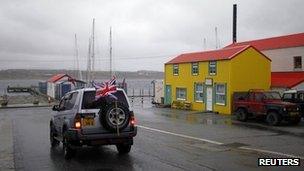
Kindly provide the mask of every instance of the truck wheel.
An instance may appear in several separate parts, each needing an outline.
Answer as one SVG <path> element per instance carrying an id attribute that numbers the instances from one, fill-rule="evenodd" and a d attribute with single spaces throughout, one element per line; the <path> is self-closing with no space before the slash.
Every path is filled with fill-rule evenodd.
<path id="1" fill-rule="evenodd" d="M 56 147 L 61 143 L 56 139 L 55 138 L 54 128 L 52 124 L 50 124 L 50 141 L 51 147 Z"/>
<path id="2" fill-rule="evenodd" d="M 129 153 L 131 149 L 131 145 L 119 144 L 120 145 L 116 145 L 117 151 L 118 149 L 119 154 L 125 154 Z"/>
<path id="3" fill-rule="evenodd" d="M 281 120 L 281 118 L 279 114 L 275 112 L 269 112 L 267 115 L 266 120 L 268 124 L 272 126 L 276 126 L 280 124 Z"/>
<path id="4" fill-rule="evenodd" d="M 130 117 L 130 113 L 128 109 L 123 104 L 119 103 L 117 103 L 117 109 L 114 102 L 106 108 L 105 112 L 101 113 L 100 114 L 100 121 L 104 128 L 105 128 L 113 132 L 117 132 L 117 126 L 119 130 L 122 130 L 128 126 Z"/>
<path id="5" fill-rule="evenodd" d="M 62 141 L 63 145 L 63 148 L 64 158 L 68 160 L 69 159 L 70 159 L 76 154 L 76 150 L 72 149 L 66 137 L 66 133 L 64 131 L 63 136 L 63 143 Z"/>
<path id="6" fill-rule="evenodd" d="M 296 125 L 300 123 L 301 121 L 301 117 L 298 117 L 294 118 L 292 121 L 291 119 L 291 124 Z"/>
<path id="7" fill-rule="evenodd" d="M 237 120 L 244 122 L 246 122 L 248 118 L 248 114 L 245 109 L 241 108 L 237 110 L 236 114 Z"/>

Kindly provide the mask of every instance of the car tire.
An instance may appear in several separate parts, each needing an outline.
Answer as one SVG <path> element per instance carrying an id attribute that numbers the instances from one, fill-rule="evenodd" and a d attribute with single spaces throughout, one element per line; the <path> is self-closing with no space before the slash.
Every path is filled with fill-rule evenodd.
<path id="1" fill-rule="evenodd" d="M 130 152 L 131 148 L 132 145 L 120 144 L 118 145 L 116 145 L 117 150 L 119 153 L 120 154 L 126 154 Z"/>
<path id="2" fill-rule="evenodd" d="M 117 130 L 117 122 L 118 124 L 118 128 L 120 131 L 127 127 L 129 123 L 130 117 L 130 113 L 127 107 L 120 103 L 117 103 L 117 111 L 115 103 L 111 103 L 113 104 L 108 105 L 104 111 L 101 110 L 100 117 L 100 121 L 103 127 L 113 132 L 116 132 Z M 116 120 L 116 111 L 118 114 L 118 120 Z"/>
<path id="3" fill-rule="evenodd" d="M 64 158 L 68 160 L 72 158 L 76 154 L 76 150 L 71 148 L 71 146 L 68 141 L 66 137 L 67 137 L 66 134 L 66 132 L 63 132 L 63 142 L 62 140 L 63 148 Z"/>
<path id="4" fill-rule="evenodd" d="M 237 110 L 236 114 L 237 120 L 244 122 L 246 122 L 248 118 L 248 114 L 245 109 L 241 108 Z"/>
<path id="5" fill-rule="evenodd" d="M 266 120 L 268 124 L 272 126 L 276 126 L 280 124 L 281 123 L 281 119 L 280 115 L 276 112 L 269 112 L 266 117 Z"/>
<path id="6" fill-rule="evenodd" d="M 53 124 L 50 124 L 50 141 L 51 147 L 57 147 L 60 143 L 61 142 L 56 139 L 55 138 L 54 128 Z"/>

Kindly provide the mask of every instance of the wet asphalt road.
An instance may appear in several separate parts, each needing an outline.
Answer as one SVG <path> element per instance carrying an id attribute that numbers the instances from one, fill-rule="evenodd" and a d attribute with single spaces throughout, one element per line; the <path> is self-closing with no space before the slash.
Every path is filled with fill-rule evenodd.
<path id="1" fill-rule="evenodd" d="M 223 143 L 221 146 L 213 143 L 209 143 L 189 138 L 185 138 L 138 127 L 138 134 L 134 140 L 134 144 L 130 153 L 124 156 L 118 155 L 115 146 L 106 146 L 98 148 L 84 148 L 78 151 L 76 156 L 72 160 L 68 161 L 64 159 L 61 145 L 55 149 L 50 149 L 49 138 L 49 132 L 50 108 L 29 108 L 25 109 L 6 109 L 0 111 L 1 117 L 9 117 L 13 128 L 14 154 L 15 169 L 18 170 L 303 170 L 303 160 L 301 161 L 302 167 L 257 167 L 257 159 L 263 157 L 283 157 L 270 154 L 236 148 L 242 146 L 274 151 L 294 155 L 304 156 L 304 137 L 288 135 L 270 131 L 249 128 L 232 124 L 231 120 L 227 119 L 217 120 L 214 124 L 211 116 L 211 120 L 202 120 L 201 115 L 196 113 L 186 115 L 178 111 L 166 109 L 135 108 L 138 124 L 146 127 L 153 128 L 189 136 L 208 139 Z"/>

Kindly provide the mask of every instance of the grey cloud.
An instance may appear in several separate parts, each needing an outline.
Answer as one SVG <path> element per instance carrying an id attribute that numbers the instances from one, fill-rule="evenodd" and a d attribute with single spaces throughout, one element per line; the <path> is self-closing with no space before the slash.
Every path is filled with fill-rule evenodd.
<path id="1" fill-rule="evenodd" d="M 195 0 L 115 0 L 111 1 L 101 0 L 67 0 L 63 1 L 57 0 L 22 0 L 16 1 L 2 0 L 0 8 L 0 23 L 1 27 L 0 38 L 0 70 L 8 67 L 15 68 L 29 67 L 73 68 L 74 38 L 74 33 L 77 33 L 82 69 L 86 69 L 86 60 L 88 40 L 91 31 L 92 17 L 96 18 L 96 68 L 100 70 L 109 70 L 109 26 L 113 27 L 113 49 L 115 69 L 120 70 L 138 70 L 142 69 L 163 70 L 163 63 L 180 53 L 203 50 L 203 38 L 207 38 L 207 49 L 215 49 L 215 37 L 214 28 L 217 27 L 221 47 L 230 44 L 232 28 L 232 3 L 238 3 L 238 40 L 242 41 L 300 32 L 304 32 L 304 24 L 300 21 L 304 15 L 304 11 L 300 8 L 304 7 L 304 0 L 292 0 L 288 1 L 280 0 L 249 0 L 245 1 L 237 0 L 211 0 L 207 1 Z M 14 62 L 4 61 L 8 58 L 17 60 Z M 48 65 L 43 64 L 49 60 L 54 60 Z M 32 60 L 27 63 L 24 59 Z M 131 58 L 121 60 L 118 58 Z"/>

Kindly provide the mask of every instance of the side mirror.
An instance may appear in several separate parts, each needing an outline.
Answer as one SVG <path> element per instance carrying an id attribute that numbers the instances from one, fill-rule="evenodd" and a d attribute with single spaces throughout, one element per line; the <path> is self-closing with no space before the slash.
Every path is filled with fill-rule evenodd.
<path id="1" fill-rule="evenodd" d="M 58 105 L 54 105 L 52 109 L 54 111 L 59 111 L 59 106 Z"/>

